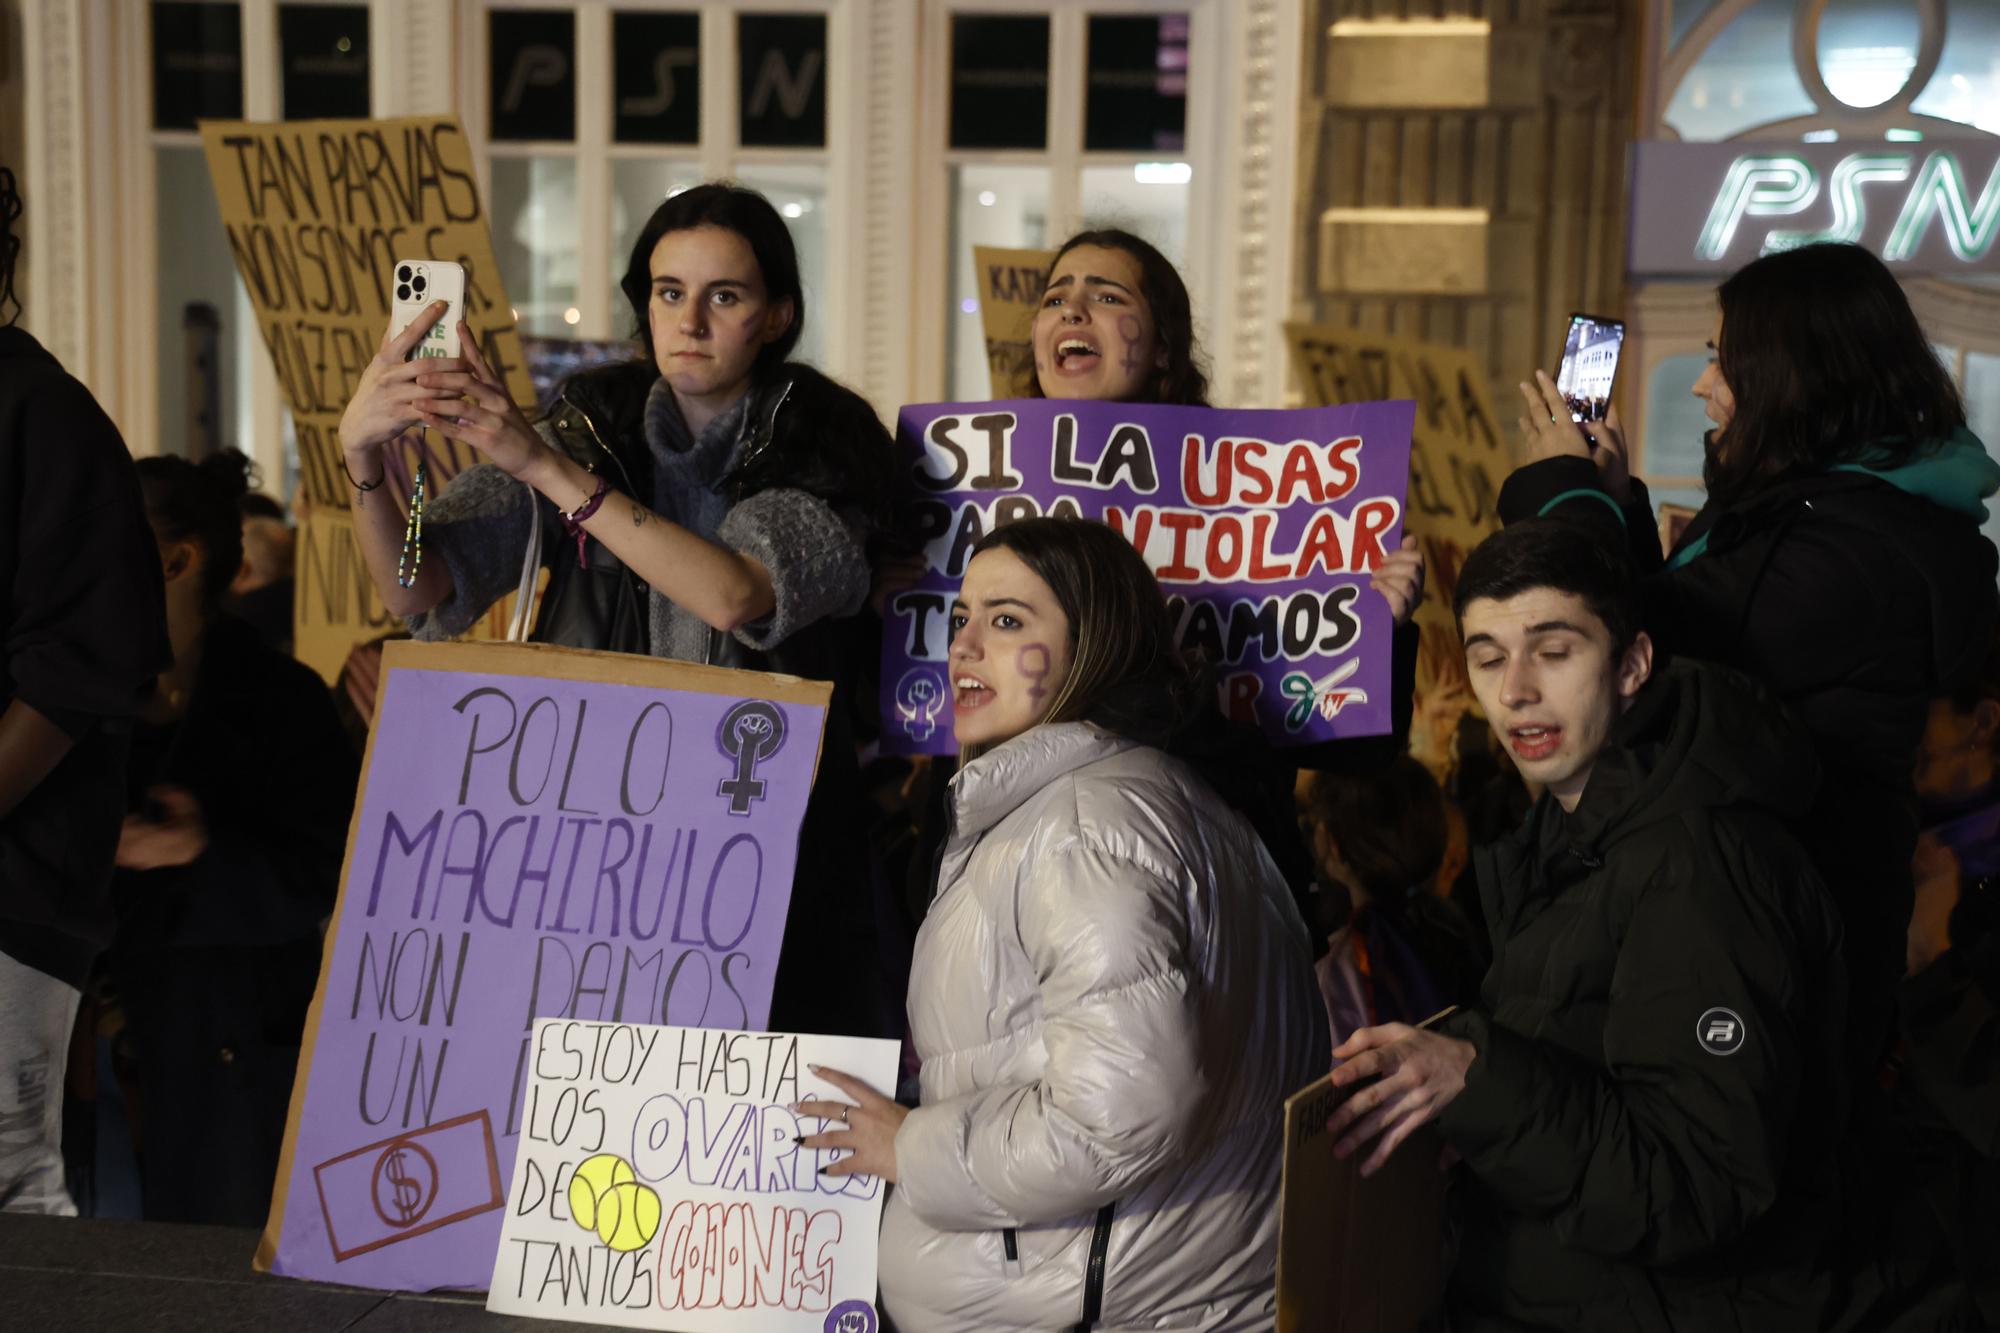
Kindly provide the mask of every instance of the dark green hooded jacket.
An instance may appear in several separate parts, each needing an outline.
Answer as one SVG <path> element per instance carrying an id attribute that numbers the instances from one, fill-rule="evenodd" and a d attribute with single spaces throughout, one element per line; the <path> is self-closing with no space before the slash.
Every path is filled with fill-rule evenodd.
<path id="1" fill-rule="evenodd" d="M 1843 1001 L 1837 915 L 1804 850 L 1783 825 L 1813 800 L 1819 773 L 1811 745 L 1762 690 L 1726 669 L 1685 660 L 1658 671 L 1616 727 L 1571 815 L 1545 794 L 1515 837 L 1476 854 L 1477 878 L 1495 953 L 1479 1011 L 1452 1015 L 1443 1028 L 1478 1048 L 1463 1093 L 1445 1109 L 1439 1128 L 1466 1161 L 1453 1190 L 1460 1249 L 1450 1291 L 1455 1330 L 1816 1330 L 1826 1296 L 1824 1251 L 1833 1222 L 1832 1144 L 1842 1120 L 1839 1061 Z"/>

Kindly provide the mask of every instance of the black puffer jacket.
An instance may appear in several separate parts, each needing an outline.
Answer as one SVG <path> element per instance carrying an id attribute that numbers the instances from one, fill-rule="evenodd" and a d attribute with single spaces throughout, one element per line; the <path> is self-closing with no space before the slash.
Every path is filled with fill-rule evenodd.
<path id="1" fill-rule="evenodd" d="M 1831 1144 L 1840 1127 L 1841 978 L 1836 915 L 1803 850 L 1782 824 L 1810 801 L 1817 777 L 1812 751 L 1765 695 L 1732 671 L 1683 661 L 1655 676 L 1619 724 L 1572 815 L 1544 795 L 1516 837 L 1478 853 L 1475 863 L 1495 954 L 1478 1012 L 1460 1011 L 1442 1026 L 1478 1047 L 1463 1093 L 1445 1109 L 1439 1127 L 1466 1162 L 1453 1197 L 1462 1235 L 1451 1292 L 1455 1330 L 1817 1330 L 1826 1294 L 1822 1253 L 1831 1229 Z"/>
<path id="2" fill-rule="evenodd" d="M 1929 701 L 1975 670 L 1991 640 L 2000 603 L 1995 590 L 1995 550 L 1979 531 L 1980 498 L 1991 491 L 1993 470 L 1977 440 L 1963 431 L 1905 467 L 1881 472 L 1839 470 L 1791 477 L 1738 504 L 1705 506 L 1670 557 L 1663 559 L 1648 497 L 1641 483 L 1623 511 L 1602 490 L 1590 459 L 1550 458 L 1515 471 L 1503 486 L 1499 506 L 1504 522 L 1546 513 L 1600 525 L 1609 539 L 1627 546 L 1642 577 L 1645 624 L 1662 650 L 1731 665 L 1768 686 L 1809 732 L 1826 776 L 1818 798 L 1795 823 L 1842 915 L 1850 979 L 1849 1066 L 1858 1083 L 1868 1081 L 1889 1039 L 1913 895 L 1910 865 L 1919 826 L 1911 775 Z"/>

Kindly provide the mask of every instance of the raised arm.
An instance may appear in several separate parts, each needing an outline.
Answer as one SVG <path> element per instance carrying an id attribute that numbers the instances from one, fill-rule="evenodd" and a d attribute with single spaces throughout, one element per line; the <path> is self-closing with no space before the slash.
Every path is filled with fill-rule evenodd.
<path id="1" fill-rule="evenodd" d="M 625 565 L 663 595 L 718 630 L 731 631 L 769 615 L 775 604 L 771 574 L 760 560 L 704 538 L 656 513 L 548 445 L 527 423 L 477 351 L 469 329 L 460 326 L 466 367 L 436 361 L 417 379 L 430 395 L 413 407 L 422 422 L 450 438 L 468 444 L 513 477 L 528 484 L 567 515 L 586 507 L 602 483 L 606 494 L 580 525 Z"/>
<path id="2" fill-rule="evenodd" d="M 342 458 L 350 483 L 354 533 L 366 565 L 387 610 L 400 617 L 427 613 L 451 596 L 453 584 L 443 561 L 421 561 L 412 586 L 403 587 L 397 574 L 405 536 L 406 512 L 398 498 L 381 484 L 386 477 L 384 448 L 409 431 L 423 429 L 428 406 L 445 407 L 456 393 L 418 382 L 430 372 L 465 370 L 464 360 L 405 360 L 409 352 L 444 313 L 447 304 L 439 300 L 401 333 L 385 332 L 375 358 L 369 363 L 340 422 Z"/>

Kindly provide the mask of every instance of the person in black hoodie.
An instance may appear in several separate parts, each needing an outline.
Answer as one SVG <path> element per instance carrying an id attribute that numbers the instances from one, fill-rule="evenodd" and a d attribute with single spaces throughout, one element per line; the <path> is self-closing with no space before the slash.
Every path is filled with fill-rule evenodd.
<path id="1" fill-rule="evenodd" d="M 1474 693 L 1523 776 L 1543 789 L 1523 829 L 1474 858 L 1494 956 L 1478 1008 L 1456 1011 L 1427 1031 L 1394 1024 L 1362 1030 L 1336 1051 L 1335 1085 L 1353 1090 L 1329 1123 L 1343 1157 L 1375 1144 L 1362 1169 L 1371 1173 L 1416 1127 L 1433 1120 L 1464 1169 L 1453 1195 L 1460 1247 L 1448 1294 L 1454 1330 L 1576 1329 L 1818 1331 L 1829 1294 L 1833 1140 L 1840 1125 L 1843 984 L 1837 915 L 1806 852 L 1785 825 L 1811 801 L 1819 776 L 1812 748 L 1762 690 L 1729 669 L 1685 659 L 1656 670 L 1650 638 L 1639 630 L 1623 561 L 1584 530 L 1548 519 L 1517 524 L 1485 540 L 1466 561 L 1454 598 Z"/>
<path id="2" fill-rule="evenodd" d="M 323 681 L 308 667 L 266 646 L 254 628 L 221 610 L 242 558 L 237 500 L 245 487 L 241 454 L 199 466 L 171 456 L 142 459 L 137 466 L 164 573 L 174 660 L 133 736 L 128 814 L 118 846 L 115 891 L 120 919 L 111 968 L 136 1064 L 143 1212 L 147 1219 L 245 1226 L 261 1224 L 268 1209 L 306 1014 L 319 972 L 322 923 L 333 907 L 359 769 Z"/>
<path id="3" fill-rule="evenodd" d="M 797 257 L 784 221 L 759 193 L 712 182 L 665 200 L 639 234 L 622 282 L 646 356 L 573 375 L 539 428 L 527 424 L 461 324 L 462 360 L 404 360 L 442 312 L 442 303 L 402 332 L 389 331 L 344 414 L 340 435 L 353 490 L 356 536 L 382 598 L 420 640 L 455 637 L 521 582 L 524 559 L 549 571 L 532 637 L 537 641 L 803 676 L 835 684 L 776 973 L 770 1020 L 773 1029 L 871 1036 L 896 1030 L 899 999 L 879 983 L 875 897 L 866 871 L 860 782 L 848 712 L 858 668 L 880 651 L 855 621 L 871 579 L 865 548 L 884 504 L 892 460 L 888 436 L 866 401 L 811 368 L 789 362 L 805 313 Z M 476 449 L 488 460 L 457 476 L 425 515 L 420 560 L 402 583 L 405 511 L 380 492 L 383 448 L 406 431 L 427 426 Z"/>
<path id="4" fill-rule="evenodd" d="M 1797 827 L 1842 912 L 1850 985 L 1849 1069 L 1857 1091 L 1870 1087 L 1891 1033 L 1913 891 L 1910 866 L 1919 827 L 1911 777 L 1930 702 L 1975 673 L 2000 614 L 1994 545 L 1981 535 L 1986 498 L 2000 488 L 2000 468 L 1967 428 L 1964 404 L 1891 272 L 1858 245 L 1816 244 L 1756 259 L 1721 285 L 1713 362 L 1693 387 L 1711 421 L 1704 472 L 1708 500 L 1670 552 L 1662 553 L 1645 485 L 1629 476 L 1618 418 L 1580 428 L 1558 407 L 1552 381 L 1523 386 L 1530 462 L 1507 478 L 1498 501 L 1503 523 L 1546 514 L 1585 523 L 1627 550 L 1642 578 L 1643 623 L 1663 651 L 1730 664 L 1769 686 L 1809 731 L 1827 778 Z"/>
<path id="5" fill-rule="evenodd" d="M 12 172 L 0 166 L 0 511 L 0 1211 L 75 1212 L 64 1184 L 59 1134 L 62 1092 L 72 1026 L 92 960 L 110 939 L 113 926 L 109 882 L 123 804 L 124 765 L 130 724 L 168 655 L 159 564 L 143 519 L 131 460 L 114 426 L 86 389 L 13 320 L 20 309 L 13 292 L 21 202 Z"/>

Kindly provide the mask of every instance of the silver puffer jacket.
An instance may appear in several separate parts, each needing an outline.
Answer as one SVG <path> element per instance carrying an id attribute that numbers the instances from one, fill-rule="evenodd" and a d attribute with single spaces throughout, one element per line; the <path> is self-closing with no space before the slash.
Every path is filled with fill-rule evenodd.
<path id="1" fill-rule="evenodd" d="M 1041 725 L 966 766 L 957 779 L 938 893 L 916 943 L 908 1010 L 921 1065 L 922 1106 L 907 1117 L 895 1141 L 899 1182 L 886 1207 L 879 1273 L 886 1308 L 904 1333 L 1073 1329 L 1083 1319 L 1093 1248 L 1103 1254 L 1099 1329 L 1237 1330 L 1272 1326 L 1284 1098 L 1327 1070 L 1330 1046 L 1304 928 L 1286 886 L 1249 825 L 1179 760 L 1085 724 Z"/>

